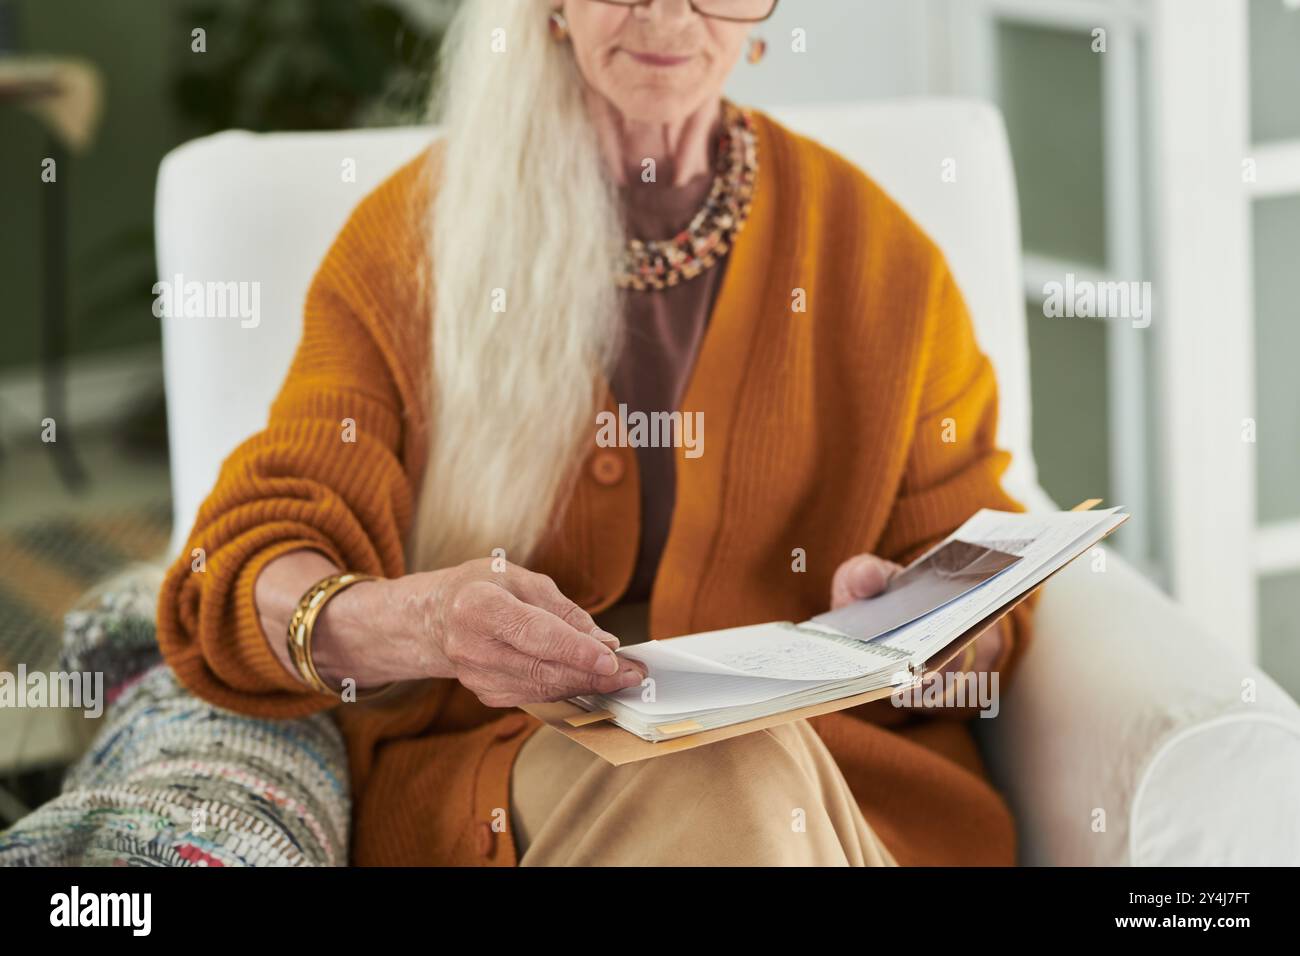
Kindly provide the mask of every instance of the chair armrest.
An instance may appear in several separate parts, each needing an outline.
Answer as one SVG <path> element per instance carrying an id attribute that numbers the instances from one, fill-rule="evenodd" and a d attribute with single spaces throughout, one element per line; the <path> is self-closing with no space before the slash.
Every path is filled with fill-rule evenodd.
<path id="1" fill-rule="evenodd" d="M 1228 865 L 1295 864 L 1300 852 L 1300 707 L 1262 671 L 1203 633 L 1190 616 L 1112 552 L 1104 549 L 1104 565 L 1094 570 L 1093 555 L 1081 557 L 1046 585 L 1035 616 L 1035 636 L 995 719 L 974 721 L 992 774 L 1017 816 L 1021 863 L 1036 865 Z"/>

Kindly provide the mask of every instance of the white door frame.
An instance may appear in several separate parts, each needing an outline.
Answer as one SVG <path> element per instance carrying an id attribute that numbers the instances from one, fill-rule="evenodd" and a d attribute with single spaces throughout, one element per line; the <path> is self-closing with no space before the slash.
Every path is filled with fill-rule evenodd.
<path id="1" fill-rule="evenodd" d="M 930 56 L 950 59 L 952 90 L 996 100 L 999 90 L 995 27 L 998 21 L 1024 22 L 1077 30 L 1086 36 L 1099 27 L 1107 32 L 1103 84 L 1107 241 L 1107 261 L 1096 281 L 1154 280 L 1156 299 L 1151 329 L 1113 328 L 1108 335 L 1111 477 L 1114 496 L 1136 513 L 1122 551 L 1160 580 L 1206 627 L 1253 659 L 1257 657 L 1257 567 L 1300 564 L 1300 524 L 1269 529 L 1255 542 L 1255 445 L 1243 440 L 1244 421 L 1254 417 L 1253 316 L 1249 192 L 1242 183 L 1242 161 L 1248 154 L 1249 81 L 1248 12 L 1242 0 L 930 0 L 935 17 L 946 22 L 946 49 Z M 1258 151 L 1259 189 L 1300 188 L 1300 143 Z M 1040 296 L 1044 280 L 1070 270 L 1086 278 L 1088 267 L 1029 255 L 1025 262 L 1027 300 Z M 1148 388 L 1147 349 L 1153 352 L 1154 388 Z"/>
<path id="2" fill-rule="evenodd" d="M 1248 129 L 1250 110 L 1248 8 L 1242 0 L 1149 0 L 1151 56 L 1150 116 L 1152 120 L 1154 224 L 1160 297 L 1156 333 L 1161 408 L 1157 409 L 1161 455 L 1167 480 L 1162 483 L 1168 539 L 1167 562 L 1172 593 L 1217 636 L 1257 660 L 1257 581 L 1252 561 L 1256 515 L 1255 445 L 1244 438 L 1245 423 L 1255 417 L 1252 239 L 1249 200 L 1242 171 L 1249 154 Z"/>

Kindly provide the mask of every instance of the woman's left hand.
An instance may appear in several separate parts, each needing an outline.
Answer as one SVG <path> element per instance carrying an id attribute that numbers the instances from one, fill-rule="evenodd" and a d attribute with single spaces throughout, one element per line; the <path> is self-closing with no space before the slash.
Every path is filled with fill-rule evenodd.
<path id="1" fill-rule="evenodd" d="M 831 590 L 831 609 L 837 609 L 857 600 L 872 598 L 884 591 L 892 577 L 902 570 L 902 566 L 875 555 L 864 553 L 851 558 L 842 563 L 833 576 Z M 986 670 L 997 658 L 1001 645 L 1000 626 L 991 628 L 976 642 L 974 660 L 968 655 L 961 655 L 946 669 L 951 672 L 961 670 L 964 662 L 970 671 Z"/>
<path id="2" fill-rule="evenodd" d="M 833 576 L 831 590 L 831 609 L 837 609 L 858 600 L 874 597 L 884 591 L 890 579 L 901 570 L 902 566 L 872 554 L 860 554 L 842 563 Z"/>

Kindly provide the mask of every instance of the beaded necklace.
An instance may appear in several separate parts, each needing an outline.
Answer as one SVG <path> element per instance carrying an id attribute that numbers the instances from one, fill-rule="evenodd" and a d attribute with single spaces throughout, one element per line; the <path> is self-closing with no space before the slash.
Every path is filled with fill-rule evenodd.
<path id="1" fill-rule="evenodd" d="M 616 280 L 619 288 L 639 291 L 664 289 L 692 279 L 713 266 L 729 251 L 749 215 L 757 172 L 757 135 L 752 115 L 725 99 L 722 104 L 724 129 L 718 152 L 718 167 L 711 190 L 702 207 L 682 231 L 670 239 L 648 241 L 629 239 L 623 252 Z"/>

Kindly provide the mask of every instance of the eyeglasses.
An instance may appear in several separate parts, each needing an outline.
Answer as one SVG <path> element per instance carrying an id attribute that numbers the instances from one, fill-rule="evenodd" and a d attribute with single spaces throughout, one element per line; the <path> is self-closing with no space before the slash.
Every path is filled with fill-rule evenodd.
<path id="1" fill-rule="evenodd" d="M 699 16 L 734 22 L 756 23 L 769 19 L 775 11 L 778 0 L 688 0 L 689 6 Z M 649 5 L 654 0 L 594 0 L 592 1 L 630 8 Z"/>

